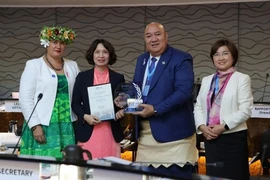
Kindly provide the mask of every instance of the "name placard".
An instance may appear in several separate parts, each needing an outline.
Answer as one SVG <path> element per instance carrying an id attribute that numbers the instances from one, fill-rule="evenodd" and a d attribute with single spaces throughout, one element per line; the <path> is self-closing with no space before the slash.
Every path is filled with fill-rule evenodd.
<path id="1" fill-rule="evenodd" d="M 0 179 L 5 179 L 28 180 L 36 180 L 40 179 L 39 172 L 39 167 L 40 167 L 39 163 L 29 162 L 12 161 L 4 160 L 0 160 Z"/>
<path id="2" fill-rule="evenodd" d="M 9 101 L 5 101 L 5 111 L 8 112 L 21 112 L 21 108 L 19 104 L 18 100 L 7 100 Z"/>
<path id="3" fill-rule="evenodd" d="M 270 105 L 262 104 L 255 104 L 252 110 L 252 114 L 251 117 L 262 118 L 270 118 Z"/>

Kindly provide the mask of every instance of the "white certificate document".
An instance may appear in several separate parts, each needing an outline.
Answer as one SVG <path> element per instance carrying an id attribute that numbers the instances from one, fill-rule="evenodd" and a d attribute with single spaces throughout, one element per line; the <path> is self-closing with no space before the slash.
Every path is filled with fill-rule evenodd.
<path id="1" fill-rule="evenodd" d="M 93 86 L 87 88 L 88 92 L 89 103 L 91 115 L 93 115 L 97 116 L 100 120 L 108 120 L 115 119 L 115 115 L 113 99 L 111 88 L 111 84 L 109 83 L 107 84 L 105 84 Z"/>

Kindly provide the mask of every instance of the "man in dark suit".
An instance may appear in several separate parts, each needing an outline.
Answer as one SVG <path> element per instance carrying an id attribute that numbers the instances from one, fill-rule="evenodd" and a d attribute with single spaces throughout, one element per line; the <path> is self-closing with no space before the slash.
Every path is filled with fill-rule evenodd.
<path id="1" fill-rule="evenodd" d="M 147 51 L 138 57 L 133 81 L 141 87 L 144 102 L 140 105 L 144 110 L 133 114 L 139 116 L 137 123 L 141 126 L 139 134 L 137 156 L 136 161 L 147 164 L 151 168 L 156 168 L 162 171 L 170 171 L 178 174 L 182 172 L 192 172 L 194 169 L 193 164 L 197 161 L 198 155 L 196 147 L 196 142 L 195 127 L 193 115 L 193 109 L 192 94 L 194 82 L 193 64 L 191 55 L 168 45 L 168 35 L 163 26 L 164 25 L 152 21 L 145 29 L 144 36 Z"/>

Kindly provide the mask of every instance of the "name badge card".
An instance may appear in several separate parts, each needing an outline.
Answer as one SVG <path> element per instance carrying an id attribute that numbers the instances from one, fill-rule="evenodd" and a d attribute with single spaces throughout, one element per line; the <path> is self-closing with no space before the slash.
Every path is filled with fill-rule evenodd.
<path id="1" fill-rule="evenodd" d="M 5 101 L 5 111 L 8 112 L 21 112 L 21 108 L 19 104 L 18 100 L 9 100 Z"/>
<path id="2" fill-rule="evenodd" d="M 260 118 L 269 118 L 270 116 L 270 105 L 264 104 L 255 104 L 252 110 L 252 113 L 251 117 Z"/>
<path id="3" fill-rule="evenodd" d="M 109 83 L 110 84 L 105 84 L 94 86 L 88 87 L 88 94 L 90 110 L 91 114 L 96 116 L 101 120 L 108 120 L 115 119 L 115 115 L 113 98 L 111 88 L 111 84 Z"/>
<path id="4" fill-rule="evenodd" d="M 39 163 L 29 162 L 11 161 L 4 160 L 0 160 L 0 178 L 1 180 L 8 179 L 13 180 L 11 179 L 22 180 L 36 180 L 40 179 L 39 174 Z"/>

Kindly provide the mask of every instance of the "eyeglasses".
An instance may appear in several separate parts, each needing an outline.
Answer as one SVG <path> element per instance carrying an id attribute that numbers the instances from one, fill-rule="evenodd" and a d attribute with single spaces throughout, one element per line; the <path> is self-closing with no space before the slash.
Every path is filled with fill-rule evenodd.
<path id="1" fill-rule="evenodd" d="M 216 53 L 212 56 L 216 58 L 222 56 L 220 57 L 225 57 L 229 55 L 231 53 L 227 51 L 222 52 L 220 55 L 220 53 Z"/>

